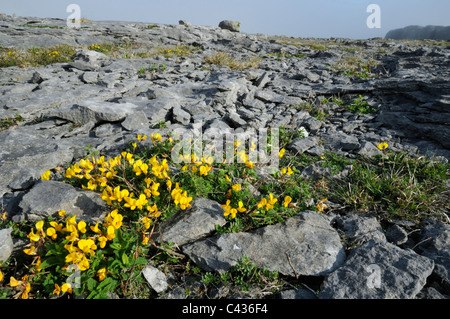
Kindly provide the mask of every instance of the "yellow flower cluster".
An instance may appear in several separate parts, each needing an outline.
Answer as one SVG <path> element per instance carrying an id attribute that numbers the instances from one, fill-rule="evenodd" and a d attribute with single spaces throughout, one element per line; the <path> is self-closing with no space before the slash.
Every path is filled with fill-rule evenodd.
<path id="1" fill-rule="evenodd" d="M 241 163 L 245 163 L 246 166 L 251 169 L 252 168 L 255 166 L 253 162 L 248 160 L 249 159 L 249 155 L 246 154 L 245 150 L 241 150 L 239 151 L 237 150 L 239 146 L 240 146 L 242 142 L 238 141 L 235 141 L 234 144 L 235 149 L 235 153 L 238 157 Z M 250 148 L 250 150 L 253 152 L 256 148 L 256 146 L 253 141 Z"/>
<path id="2" fill-rule="evenodd" d="M 267 198 L 262 198 L 260 202 L 260 203 L 257 204 L 257 207 L 261 209 L 266 209 L 267 212 L 269 209 L 273 209 L 274 207 L 273 205 L 279 200 L 275 198 L 274 199 L 272 192 L 271 194 L 270 192 L 268 200 Z"/>
<path id="3" fill-rule="evenodd" d="M 22 280 L 17 280 L 13 277 L 11 275 L 9 285 L 19 291 L 14 295 L 14 297 L 12 298 L 18 299 L 16 298 L 28 299 L 29 295 L 28 295 L 31 289 L 31 286 L 29 280 L 28 275 L 24 275 L 21 279 Z"/>
<path id="4" fill-rule="evenodd" d="M 200 158 L 195 154 L 191 155 L 187 154 L 185 155 L 180 155 L 180 159 L 185 162 L 190 163 L 185 165 L 184 165 L 182 169 L 183 171 L 190 170 L 194 173 L 199 173 L 200 176 L 206 176 L 212 170 L 212 166 L 211 166 L 214 160 L 214 158 L 209 156 L 206 160 L 204 157 Z"/>
<path id="5" fill-rule="evenodd" d="M 176 49 L 164 49 L 161 53 L 164 55 L 173 55 L 180 56 L 185 55 L 191 53 L 187 50 L 185 50 L 178 48 L 174 48 Z"/>
<path id="6" fill-rule="evenodd" d="M 289 176 L 293 174 L 294 173 L 292 169 L 290 168 L 292 167 L 288 167 L 286 168 L 282 168 L 280 171 L 282 175 L 287 175 Z"/>
<path id="7" fill-rule="evenodd" d="M 184 191 L 180 188 L 178 183 L 176 183 L 176 187 L 171 191 L 171 195 L 173 199 L 175 204 L 180 206 L 181 209 L 184 210 L 190 207 L 191 207 L 190 202 L 191 202 L 193 198 L 188 196 L 186 191 Z"/>
<path id="8" fill-rule="evenodd" d="M 59 222 L 50 220 L 49 225 L 44 231 L 44 221 L 42 220 L 36 223 L 34 227 L 27 236 L 31 242 L 24 251 L 28 255 L 34 256 L 38 255 L 38 250 L 44 246 L 44 242 L 51 240 L 55 240 L 60 236 L 69 242 L 63 246 L 67 251 L 65 258 L 67 265 L 63 268 L 67 268 L 69 264 L 75 264 L 82 272 L 90 268 L 90 257 L 94 256 L 98 246 L 103 249 L 108 241 L 112 241 L 115 237 L 115 231 L 119 229 L 122 225 L 123 216 L 115 209 L 105 217 L 105 221 L 100 227 L 98 222 L 95 226 L 90 226 L 90 230 L 94 233 L 87 235 L 87 225 L 85 221 L 81 221 L 77 222 L 76 216 L 66 216 L 65 211 L 58 211 L 60 218 Z M 58 295 L 62 292 L 72 292 L 70 285 L 64 284 L 60 287 L 56 283 L 54 293 Z M 36 264 L 37 271 L 39 271 L 40 261 L 40 255 Z M 19 286 L 21 282 L 13 281 L 15 286 Z M 23 290 L 23 295 L 29 291 Z M 104 279 L 104 275 L 99 277 Z"/>
<path id="9" fill-rule="evenodd" d="M 51 51 L 53 52 L 49 52 L 48 54 L 51 58 L 55 58 L 60 56 L 59 52 L 55 51 Z"/>
<path id="10" fill-rule="evenodd" d="M 220 206 L 225 210 L 224 215 L 225 216 L 231 215 L 231 218 L 235 218 L 237 214 L 237 212 L 245 212 L 247 209 L 242 206 L 244 206 L 242 201 L 239 201 L 237 209 L 230 206 L 231 201 L 229 200 L 227 200 L 226 204 Z"/>
<path id="11" fill-rule="evenodd" d="M 170 170 L 167 159 L 160 161 L 154 156 L 148 160 L 136 159 L 132 153 L 126 152 L 122 152 L 120 156 L 105 161 L 104 155 L 98 159 L 94 158 L 90 159 L 83 159 L 66 170 L 65 177 L 70 178 L 87 179 L 87 185 L 82 185 L 82 189 L 96 190 L 101 191 L 100 197 L 109 205 L 132 211 L 139 209 L 143 211 L 147 210 L 149 212 L 141 220 L 147 230 L 150 226 L 151 218 L 156 218 L 160 216 L 157 205 L 149 200 L 153 197 L 160 196 L 160 181 L 164 180 L 175 204 L 183 210 L 190 207 L 191 197 L 176 184 L 176 188 L 172 190 L 172 181 L 170 175 Z M 115 180 L 123 180 L 123 176 L 118 176 L 118 171 L 122 170 L 125 171 L 129 165 L 136 178 L 144 177 L 145 188 L 138 193 L 114 184 Z M 162 143 L 162 136 L 158 133 L 152 134 L 151 139 L 154 144 Z M 200 175 L 206 175 L 212 168 L 205 164 L 199 168 Z M 142 142 L 147 139 L 147 135 L 137 135 L 137 141 Z M 51 173 L 48 171 L 42 175 L 41 179 L 49 179 Z M 134 142 L 132 147 L 136 148 L 137 146 Z"/>
<path id="12" fill-rule="evenodd" d="M 89 50 L 105 52 L 109 52 L 108 51 L 107 49 L 102 49 L 100 45 L 96 44 L 92 44 L 92 45 L 88 47 Z"/>

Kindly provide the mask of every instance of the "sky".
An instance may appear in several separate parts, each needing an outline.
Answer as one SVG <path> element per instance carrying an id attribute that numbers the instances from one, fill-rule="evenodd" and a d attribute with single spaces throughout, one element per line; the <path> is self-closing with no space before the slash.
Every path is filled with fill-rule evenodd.
<path id="1" fill-rule="evenodd" d="M 450 25 L 450 0 L 281 0 L 118 0 L 16 0 L 12 1 L 0 0 L 0 13 L 30 17 L 67 18 L 70 14 L 65 11 L 69 4 L 76 4 L 80 6 L 82 17 L 91 20 L 114 20 L 169 24 L 178 24 L 178 20 L 187 20 L 194 25 L 217 26 L 221 20 L 235 20 L 240 22 L 242 32 L 299 37 L 309 37 L 326 38 L 335 37 L 361 39 L 385 36 L 388 31 L 410 25 Z M 372 19 L 375 11 L 367 12 L 367 7 L 371 4 L 378 4 L 379 14 L 376 21 Z M 379 28 L 368 28 L 367 19 L 379 22 Z"/>

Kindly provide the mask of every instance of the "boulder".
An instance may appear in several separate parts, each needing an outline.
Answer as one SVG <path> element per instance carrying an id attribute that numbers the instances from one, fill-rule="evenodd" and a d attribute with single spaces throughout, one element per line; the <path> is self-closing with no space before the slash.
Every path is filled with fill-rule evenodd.
<path id="1" fill-rule="evenodd" d="M 237 264 L 238 260 L 246 256 L 258 267 L 265 267 L 270 271 L 277 271 L 282 274 L 293 276 L 319 276 L 329 273 L 342 265 L 346 257 L 338 233 L 331 227 L 327 218 L 312 211 L 305 211 L 293 217 L 282 223 L 261 228 L 252 233 L 228 233 L 185 245 L 182 249 L 194 262 L 207 271 L 216 271 L 222 273 L 227 271 Z"/>
<path id="2" fill-rule="evenodd" d="M 415 298 L 425 285 L 428 277 L 432 274 L 434 266 L 433 260 L 419 255 L 410 249 L 405 250 L 385 241 L 379 241 L 371 239 L 364 244 L 352 250 L 344 265 L 328 275 L 325 279 L 323 287 L 319 294 L 319 299 L 410 299 Z"/>
<path id="3" fill-rule="evenodd" d="M 224 20 L 219 23 L 219 27 L 222 29 L 228 30 L 234 32 L 240 32 L 240 23 L 236 21 L 230 20 Z"/>
<path id="4" fill-rule="evenodd" d="M 109 58 L 104 54 L 96 51 L 81 49 L 76 51 L 73 61 L 69 62 L 69 65 L 77 69 L 85 71 L 97 71 L 101 68 L 106 65 L 109 60 Z"/>

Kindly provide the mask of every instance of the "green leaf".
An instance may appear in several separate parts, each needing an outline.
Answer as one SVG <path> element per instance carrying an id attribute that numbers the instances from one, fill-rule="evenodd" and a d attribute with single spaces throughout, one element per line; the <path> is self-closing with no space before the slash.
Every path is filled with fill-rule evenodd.
<path id="1" fill-rule="evenodd" d="M 128 256 L 124 253 L 122 255 L 122 263 L 126 266 L 128 265 L 129 261 L 129 260 Z"/>
<path id="2" fill-rule="evenodd" d="M 92 291 L 97 287 L 98 283 L 95 279 L 91 278 L 89 278 L 86 283 L 87 287 L 89 291 Z"/>
<path id="3" fill-rule="evenodd" d="M 43 260 L 40 266 L 40 269 L 44 269 L 57 265 L 64 265 L 65 263 L 65 257 L 60 255 L 61 256 L 55 256 L 47 258 Z"/>
<path id="4" fill-rule="evenodd" d="M 107 298 L 107 293 L 110 292 L 114 292 L 115 288 L 118 286 L 119 282 L 110 277 L 108 277 L 100 283 L 97 287 L 87 298 L 90 299 L 102 299 Z"/>
<path id="5" fill-rule="evenodd" d="M 120 250 L 122 247 L 122 245 L 118 243 L 114 243 L 110 244 L 110 247 L 116 250 Z"/>

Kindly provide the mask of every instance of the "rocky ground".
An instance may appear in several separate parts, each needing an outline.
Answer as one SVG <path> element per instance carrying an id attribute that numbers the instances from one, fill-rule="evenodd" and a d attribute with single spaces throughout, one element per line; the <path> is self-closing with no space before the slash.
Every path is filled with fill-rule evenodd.
<path id="1" fill-rule="evenodd" d="M 303 126 L 309 136 L 296 139 L 289 144 L 289 154 L 321 157 L 328 151 L 351 159 L 384 155 L 378 144 L 387 143 L 391 152 L 408 152 L 417 156 L 428 155 L 443 163 L 450 159 L 450 47 L 440 42 L 402 42 L 379 39 L 363 40 L 335 39 L 298 39 L 239 33 L 212 27 L 121 22 L 84 22 L 80 29 L 67 29 L 64 20 L 2 16 L 0 22 L 0 45 L 5 63 L 14 54 L 23 57 L 33 46 L 36 51 L 65 44 L 79 50 L 69 60 L 43 66 L 3 67 L 0 73 L 0 117 L 3 129 L 0 133 L 0 196 L 7 219 L 36 221 L 64 208 L 94 221 L 107 207 L 96 193 L 75 188 L 59 181 L 40 181 L 42 174 L 96 152 L 106 155 L 117 154 L 140 134 L 188 132 L 194 123 L 201 123 L 205 136 L 230 129 L 258 129 L 266 127 L 284 127 L 294 131 Z M 450 294 L 450 231 L 448 210 L 438 217 L 421 220 L 419 225 L 404 220 L 387 222 L 369 214 L 347 214 L 348 210 L 342 206 L 328 213 L 306 210 L 282 222 L 249 232 L 214 234 L 215 226 L 226 223 L 220 203 L 198 197 L 189 212 L 161 226 L 163 238 L 176 244 L 183 255 L 204 272 L 224 274 L 246 256 L 258 267 L 279 272 L 287 284 L 280 290 L 257 288 L 245 292 L 226 285 L 219 285 L 199 295 L 204 282 L 194 275 L 182 279 L 162 276 L 168 283 L 152 288 L 164 298 L 208 297 L 213 298 L 447 298 Z M 321 167 L 310 165 L 301 172 L 307 180 L 332 174 Z M 146 273 L 151 278 L 153 273 L 149 265 Z M 94 44 L 100 45 L 98 49 L 87 49 Z"/>

